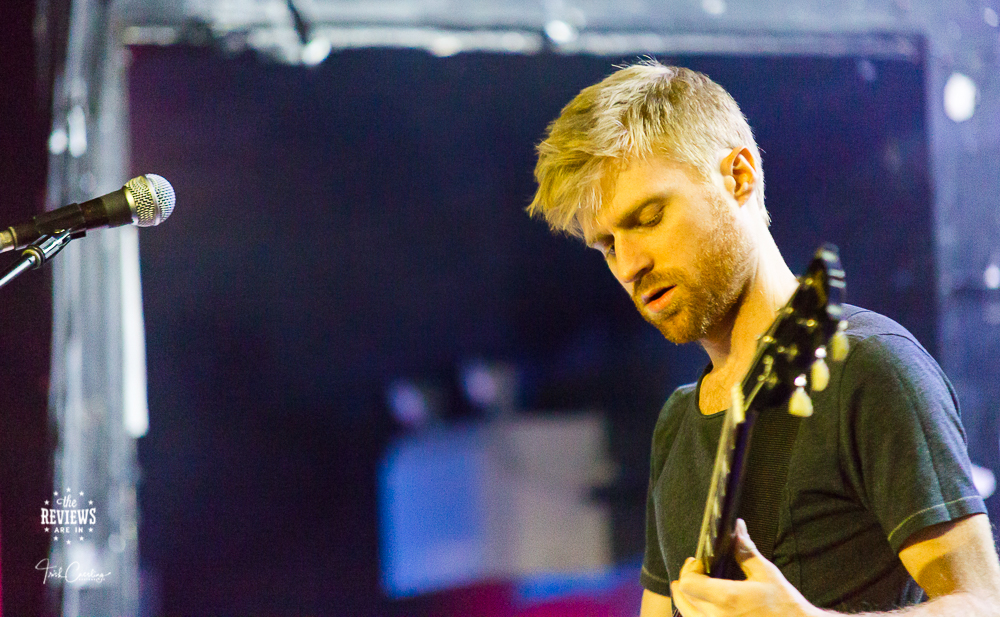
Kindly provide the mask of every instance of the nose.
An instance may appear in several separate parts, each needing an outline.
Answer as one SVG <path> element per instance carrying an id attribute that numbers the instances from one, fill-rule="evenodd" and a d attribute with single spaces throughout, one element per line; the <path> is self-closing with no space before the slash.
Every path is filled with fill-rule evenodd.
<path id="1" fill-rule="evenodd" d="M 637 282 L 652 269 L 652 261 L 648 253 L 641 244 L 623 234 L 615 240 L 615 274 L 622 285 L 629 285 Z"/>

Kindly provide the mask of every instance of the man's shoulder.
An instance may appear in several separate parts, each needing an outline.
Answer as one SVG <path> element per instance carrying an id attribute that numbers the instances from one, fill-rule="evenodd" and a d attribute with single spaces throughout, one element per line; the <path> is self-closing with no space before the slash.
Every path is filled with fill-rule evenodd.
<path id="1" fill-rule="evenodd" d="M 697 382 L 683 385 L 675 389 L 661 409 L 654 429 L 652 441 L 653 447 L 653 468 L 658 469 L 662 464 L 662 460 L 677 434 L 684 416 L 697 406 Z"/>
<path id="2" fill-rule="evenodd" d="M 906 328 L 889 318 L 869 310 L 850 307 L 844 312 L 849 324 L 847 331 L 850 347 L 846 360 L 831 367 L 830 401 L 855 418 L 884 417 L 893 409 L 903 416 L 920 415 L 936 409 L 948 410 L 945 415 L 957 414 L 958 402 L 952 385 L 937 361 Z"/>
<path id="3" fill-rule="evenodd" d="M 694 407 L 697 403 L 697 396 L 698 382 L 693 382 L 676 388 L 661 408 L 657 421 L 655 433 L 662 433 L 669 430 L 677 424 L 686 411 Z"/>
<path id="4" fill-rule="evenodd" d="M 901 360 L 915 361 L 933 366 L 936 373 L 940 369 L 929 353 L 911 332 L 891 318 L 871 310 L 845 304 L 843 317 L 848 323 L 847 334 L 851 347 L 848 364 L 863 365 L 870 363 L 895 363 Z"/>
<path id="5" fill-rule="evenodd" d="M 843 317 L 848 323 L 847 335 L 853 339 L 864 339 L 872 336 L 885 335 L 896 335 L 916 341 L 915 337 L 904 327 L 891 318 L 871 310 L 851 305 L 844 304 Z"/>
<path id="6" fill-rule="evenodd" d="M 696 396 L 696 390 L 698 386 L 698 382 L 687 383 L 676 388 L 664 404 L 662 411 L 681 407 L 692 402 L 692 398 Z"/>

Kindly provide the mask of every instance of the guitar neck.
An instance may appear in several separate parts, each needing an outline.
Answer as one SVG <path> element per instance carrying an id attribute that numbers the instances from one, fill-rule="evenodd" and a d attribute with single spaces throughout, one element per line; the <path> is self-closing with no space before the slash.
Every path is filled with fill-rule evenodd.
<path id="1" fill-rule="evenodd" d="M 726 562 L 725 556 L 731 554 L 734 539 L 731 533 L 735 526 L 741 485 L 745 471 L 747 448 L 756 416 L 752 409 L 748 418 L 743 389 L 734 385 L 731 405 L 726 411 L 713 469 L 695 557 L 702 563 L 706 573 L 723 578 L 733 578 L 725 574 L 736 565 Z M 751 388 L 751 397 L 756 393 Z"/>
<path id="2" fill-rule="evenodd" d="M 731 404 L 724 421 L 713 468 L 695 556 L 709 575 L 718 578 L 742 578 L 741 571 L 733 558 L 734 533 L 753 430 L 760 409 L 788 401 L 792 415 L 805 416 L 812 414 L 812 403 L 805 391 L 805 385 L 817 391 L 825 388 L 829 378 L 829 370 L 824 361 L 827 355 L 827 344 L 831 343 L 833 360 L 842 360 L 846 352 L 845 322 L 841 321 L 844 288 L 843 273 L 835 247 L 827 245 L 819 249 L 795 292 L 766 332 L 760 337 L 752 364 L 740 383 L 733 387 Z"/>

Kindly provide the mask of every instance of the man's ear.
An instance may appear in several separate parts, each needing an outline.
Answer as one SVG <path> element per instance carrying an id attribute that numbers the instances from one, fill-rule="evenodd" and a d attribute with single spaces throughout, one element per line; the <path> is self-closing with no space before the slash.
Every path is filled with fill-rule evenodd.
<path id="1" fill-rule="evenodd" d="M 741 206 L 746 203 L 756 186 L 757 181 L 756 162 L 753 155 L 748 148 L 742 146 L 733 149 L 721 162 L 720 169 L 727 192 L 734 197 Z"/>

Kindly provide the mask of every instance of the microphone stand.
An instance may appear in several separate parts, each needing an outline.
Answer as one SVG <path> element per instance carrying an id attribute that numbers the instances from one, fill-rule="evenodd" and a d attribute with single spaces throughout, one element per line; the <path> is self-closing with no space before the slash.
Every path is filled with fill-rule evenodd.
<path id="1" fill-rule="evenodd" d="M 71 240 L 85 235 L 86 230 L 64 230 L 51 235 L 43 235 L 25 248 L 20 259 L 15 262 L 9 269 L 0 276 L 0 289 L 26 270 L 39 268 L 65 247 Z"/>

